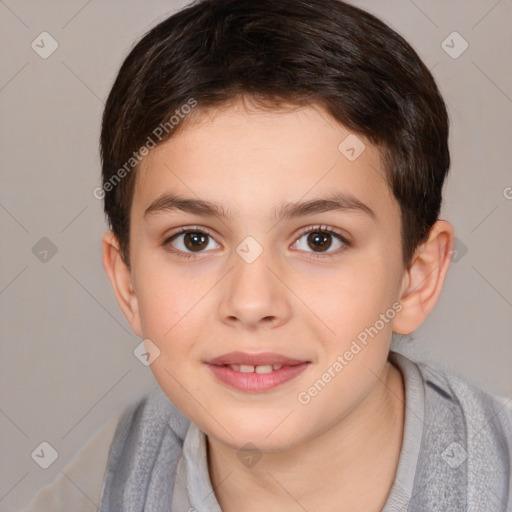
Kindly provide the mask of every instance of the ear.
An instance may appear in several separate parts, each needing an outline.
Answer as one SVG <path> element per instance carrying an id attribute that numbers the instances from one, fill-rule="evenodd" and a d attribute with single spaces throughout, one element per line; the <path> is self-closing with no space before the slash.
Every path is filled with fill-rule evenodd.
<path id="1" fill-rule="evenodd" d="M 428 240 L 417 249 L 411 264 L 403 276 L 399 300 L 403 309 L 396 315 L 393 324 L 393 331 L 402 334 L 409 334 L 418 328 L 425 320 L 433 309 L 439 298 L 450 263 L 454 244 L 454 231 L 452 225 L 447 221 L 437 221 L 431 228 Z"/>
<path id="2" fill-rule="evenodd" d="M 103 266 L 111 284 L 118 303 L 123 313 L 134 331 L 138 337 L 143 338 L 142 334 L 137 297 L 133 288 L 130 268 L 126 265 L 121 256 L 119 243 L 116 237 L 111 231 L 107 231 L 102 238 L 102 254 Z"/>

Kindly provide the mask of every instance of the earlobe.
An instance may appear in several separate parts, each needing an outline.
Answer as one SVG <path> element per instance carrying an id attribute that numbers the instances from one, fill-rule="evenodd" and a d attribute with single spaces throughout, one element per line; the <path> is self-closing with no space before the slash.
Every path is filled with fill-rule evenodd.
<path id="1" fill-rule="evenodd" d="M 116 299 L 123 313 L 137 336 L 142 338 L 139 311 L 137 298 L 132 283 L 131 269 L 125 263 L 122 258 L 119 248 L 119 243 L 112 231 L 107 231 L 102 238 L 102 256 L 103 266 L 113 289 Z"/>
<path id="2" fill-rule="evenodd" d="M 399 299 L 402 309 L 395 318 L 393 324 L 393 331 L 400 334 L 409 334 L 418 328 L 426 319 L 433 309 L 439 298 L 451 260 L 453 249 L 453 239 L 454 233 L 452 225 L 447 221 L 439 220 L 431 228 L 428 240 L 417 249 L 411 264 L 405 272 L 402 281 L 402 287 Z"/>

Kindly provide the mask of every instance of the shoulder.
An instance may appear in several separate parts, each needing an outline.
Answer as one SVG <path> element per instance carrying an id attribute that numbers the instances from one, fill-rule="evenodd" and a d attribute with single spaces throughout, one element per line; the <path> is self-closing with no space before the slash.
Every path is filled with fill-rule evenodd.
<path id="1" fill-rule="evenodd" d="M 397 362 L 402 372 L 411 373 L 412 368 L 419 373 L 424 390 L 427 404 L 444 400 L 456 404 L 462 414 L 468 417 L 468 430 L 485 426 L 476 424 L 482 421 L 490 427 L 494 427 L 494 433 L 502 432 L 510 436 L 510 430 L 512 423 L 512 397 L 502 397 L 486 391 L 465 379 L 435 364 L 415 361 L 400 353 L 393 352 L 393 362 Z"/>
<path id="2" fill-rule="evenodd" d="M 512 452 L 512 397 L 503 398 L 487 392 L 463 378 L 435 365 L 419 362 L 415 362 L 424 387 L 425 405 L 424 427 L 418 485 L 423 485 L 428 481 L 435 481 L 436 489 L 442 489 L 453 496 L 453 501 L 458 503 L 463 507 L 465 503 L 472 510 L 488 510 L 505 511 L 512 505 L 509 501 L 512 497 L 512 474 L 511 470 Z M 453 510 L 460 510 L 454 505 Z"/>
<path id="3" fill-rule="evenodd" d="M 178 453 L 190 422 L 176 409 L 160 388 L 155 388 L 133 402 L 112 417 L 100 431 L 82 448 L 76 453 L 57 478 L 40 490 L 29 503 L 23 512 L 39 512 L 43 510 L 97 510 L 95 503 L 99 503 L 105 481 L 112 482 L 107 476 L 119 471 L 125 463 L 132 464 L 137 456 L 133 448 L 144 438 L 150 445 L 157 441 L 167 428 L 171 433 Z"/>
<path id="4" fill-rule="evenodd" d="M 491 437 L 502 436 L 512 443 L 512 397 L 501 397 L 486 391 L 463 378 L 435 365 L 418 362 L 416 364 L 422 376 L 425 386 L 427 395 L 439 395 L 447 399 L 451 399 L 457 404 L 467 421 L 466 427 L 469 435 L 481 432 Z"/>
<path id="5" fill-rule="evenodd" d="M 159 387 L 155 388 L 126 408 L 119 421 L 110 447 L 100 500 L 100 510 L 143 510 L 146 494 L 152 485 L 160 487 L 159 494 L 163 496 L 172 490 L 160 486 L 160 479 L 165 478 L 172 480 L 183 449 L 183 442 L 191 421 L 180 412 Z"/>
<path id="6" fill-rule="evenodd" d="M 160 437 L 166 429 L 170 429 L 177 441 L 182 443 L 188 429 L 190 422 L 174 405 L 159 387 L 155 387 L 133 403 L 127 406 L 121 416 L 116 429 L 109 457 L 114 456 L 117 448 L 134 442 L 137 438 L 154 439 Z"/>

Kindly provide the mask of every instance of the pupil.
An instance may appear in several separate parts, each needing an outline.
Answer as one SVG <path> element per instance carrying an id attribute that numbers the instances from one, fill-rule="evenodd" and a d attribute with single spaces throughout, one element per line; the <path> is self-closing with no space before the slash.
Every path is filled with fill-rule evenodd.
<path id="1" fill-rule="evenodd" d="M 202 249 L 206 245 L 206 237 L 208 236 L 200 233 L 187 233 L 185 236 L 185 244 L 187 248 L 192 250 L 197 249 Z"/>
<path id="2" fill-rule="evenodd" d="M 315 250 L 320 249 L 328 249 L 331 244 L 329 240 L 330 235 L 323 234 L 316 232 L 309 234 L 308 241 L 312 241 L 313 245 L 310 244 L 310 247 Z"/>

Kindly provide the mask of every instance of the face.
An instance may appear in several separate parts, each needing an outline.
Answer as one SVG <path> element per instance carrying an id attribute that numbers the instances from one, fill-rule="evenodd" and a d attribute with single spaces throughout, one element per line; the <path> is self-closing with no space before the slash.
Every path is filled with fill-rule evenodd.
<path id="1" fill-rule="evenodd" d="M 134 330 L 160 352 L 150 367 L 160 386 L 176 406 L 209 436 L 235 449 L 251 442 L 263 451 L 274 451 L 306 442 L 350 415 L 369 395 L 386 364 L 393 326 L 393 318 L 404 271 L 402 267 L 399 206 L 387 187 L 378 149 L 329 117 L 322 109 L 311 107 L 269 113 L 235 104 L 213 111 L 149 153 L 138 172 L 132 206 L 130 235 L 131 281 L 136 299 L 131 323 Z M 244 353 L 225 358 L 220 357 L 233 352 Z"/>

